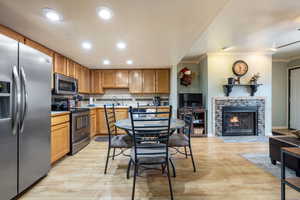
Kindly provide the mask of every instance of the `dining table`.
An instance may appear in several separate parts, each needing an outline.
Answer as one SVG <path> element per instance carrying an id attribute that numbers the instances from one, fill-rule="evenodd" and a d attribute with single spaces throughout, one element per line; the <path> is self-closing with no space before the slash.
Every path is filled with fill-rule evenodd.
<path id="1" fill-rule="evenodd" d="M 132 133 L 132 128 L 131 119 L 129 118 L 125 119 L 124 119 L 116 121 L 115 125 L 116 127 L 125 130 L 130 136 Z M 179 119 L 175 118 L 172 118 L 170 122 L 170 128 L 171 134 L 175 132 L 178 129 L 184 128 L 185 124 L 184 120 Z M 161 125 L 167 125 L 169 121 L 165 120 L 161 120 L 163 121 L 142 121 L 140 122 L 136 121 L 135 124 L 140 127 L 141 126 L 153 126 L 154 128 Z M 141 130 L 141 128 L 138 129 Z M 148 129 L 149 131 L 149 128 Z"/>

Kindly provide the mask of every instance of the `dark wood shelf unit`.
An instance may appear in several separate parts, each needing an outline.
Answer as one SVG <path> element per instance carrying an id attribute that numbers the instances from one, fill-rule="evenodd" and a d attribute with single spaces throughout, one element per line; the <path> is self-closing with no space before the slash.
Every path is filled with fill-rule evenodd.
<path id="1" fill-rule="evenodd" d="M 262 85 L 263 84 L 227 84 L 222 86 L 225 88 L 225 92 L 226 96 L 229 96 L 232 91 L 233 87 L 247 87 L 251 89 L 250 95 L 253 96 L 254 96 L 257 91 L 258 87 Z"/>
<path id="2" fill-rule="evenodd" d="M 191 135 L 193 137 L 207 137 L 207 110 L 199 107 L 184 107 L 178 109 L 178 115 L 179 119 L 183 119 L 185 114 L 192 114 L 193 116 L 193 123 Z"/>
<path id="3" fill-rule="evenodd" d="M 286 194 L 285 186 L 287 185 L 297 191 L 300 192 L 300 179 L 299 177 L 293 178 L 286 178 L 285 175 L 286 159 L 286 155 L 288 155 L 295 158 L 300 159 L 300 148 L 296 147 L 285 147 L 281 149 L 281 161 L 282 165 L 281 166 L 281 200 L 285 200 L 285 192 Z"/>

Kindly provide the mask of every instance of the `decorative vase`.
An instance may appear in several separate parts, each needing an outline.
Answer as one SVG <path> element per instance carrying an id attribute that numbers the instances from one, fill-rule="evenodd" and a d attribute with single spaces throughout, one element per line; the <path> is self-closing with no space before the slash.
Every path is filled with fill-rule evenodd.
<path id="1" fill-rule="evenodd" d="M 228 84 L 231 85 L 235 84 L 235 79 L 231 77 L 229 78 L 228 79 Z"/>

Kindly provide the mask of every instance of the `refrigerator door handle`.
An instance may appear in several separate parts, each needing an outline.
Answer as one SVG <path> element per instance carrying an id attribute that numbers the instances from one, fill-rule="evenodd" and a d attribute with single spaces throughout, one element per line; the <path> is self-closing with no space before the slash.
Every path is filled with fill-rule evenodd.
<path id="1" fill-rule="evenodd" d="M 21 133 L 23 132 L 24 128 L 24 121 L 28 111 L 28 104 L 27 102 L 28 98 L 27 81 L 25 72 L 23 67 L 21 67 L 21 79 L 22 83 L 21 84 L 22 88 L 23 100 L 22 105 L 23 103 L 22 108 L 23 106 L 22 111 L 22 112 L 20 128 Z"/>
<path id="2" fill-rule="evenodd" d="M 12 129 L 12 134 L 15 135 L 17 134 L 19 121 L 20 119 L 20 115 L 21 97 L 21 84 L 18 70 L 17 66 L 13 66 L 13 72 L 12 70 L 14 85 L 14 98 L 13 109 L 12 114 L 13 112 Z"/>

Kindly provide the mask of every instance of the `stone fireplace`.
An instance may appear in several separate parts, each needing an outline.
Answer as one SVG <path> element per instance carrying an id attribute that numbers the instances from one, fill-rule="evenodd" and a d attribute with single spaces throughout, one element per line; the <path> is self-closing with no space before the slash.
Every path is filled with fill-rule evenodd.
<path id="1" fill-rule="evenodd" d="M 216 136 L 242 136 L 261 135 L 265 135 L 265 99 L 260 97 L 217 97 L 212 101 L 214 102 L 213 107 L 214 111 L 213 112 L 213 124 L 214 132 Z"/>
<path id="2" fill-rule="evenodd" d="M 246 136 L 257 135 L 257 106 L 224 106 L 222 112 L 222 136 Z"/>

